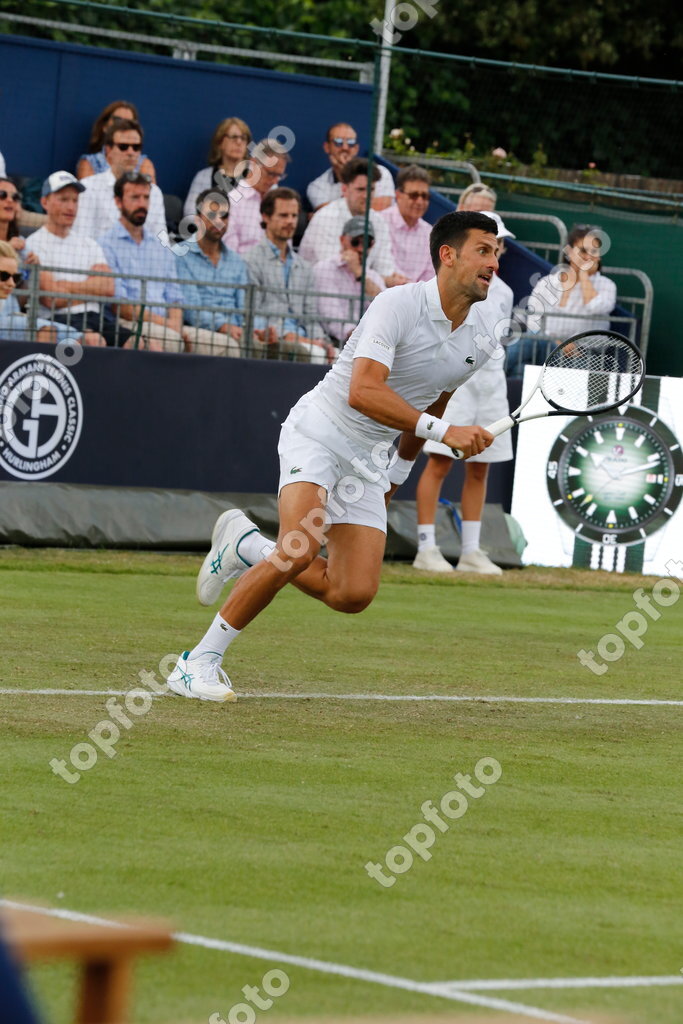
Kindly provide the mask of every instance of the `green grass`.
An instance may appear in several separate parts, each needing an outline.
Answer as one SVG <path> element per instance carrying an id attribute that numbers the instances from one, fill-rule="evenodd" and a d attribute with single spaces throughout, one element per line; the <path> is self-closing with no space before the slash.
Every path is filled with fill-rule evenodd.
<path id="1" fill-rule="evenodd" d="M 423 981 L 466 979 L 678 974 L 682 965 L 680 895 L 680 708 L 671 707 L 245 699 L 229 707 L 163 698 L 119 740 L 114 760 L 103 757 L 72 786 L 48 769 L 106 716 L 103 697 L 0 696 L 3 839 L 0 866 L 4 894 L 88 913 L 135 913 L 169 918 L 183 931 Z M 502 580 L 443 580 L 388 565 L 378 599 L 361 617 L 338 616 L 293 590 L 283 593 L 229 652 L 229 669 L 238 692 L 438 694 L 680 699 L 681 610 L 675 604 L 650 625 L 641 651 L 630 649 L 599 678 L 578 663 L 576 650 L 594 645 L 631 608 L 636 586 L 651 590 L 653 579 L 541 570 L 506 573 Z M 127 690 L 165 655 L 195 642 L 212 615 L 194 603 L 194 555 L 0 550 L 0 687 Z M 142 961 L 136 972 L 135 1024 L 197 1024 L 243 1000 L 242 985 L 259 985 L 269 967 L 285 966 L 291 990 L 257 1019 L 429 1018 L 489 1020 L 493 1014 L 429 996 L 223 952 L 180 946 L 172 955 Z M 484 755 L 499 760 L 503 776 L 436 840 L 429 862 L 419 860 L 387 890 L 368 877 L 363 864 L 383 858 L 422 817 L 420 806 L 454 788 L 453 773 L 470 773 Z M 633 1024 L 678 1024 L 682 1018 L 680 988 L 495 992 L 491 995 L 588 1020 L 608 1019 Z M 66 967 L 31 971 L 48 1023 L 67 1024 L 74 977 Z"/>

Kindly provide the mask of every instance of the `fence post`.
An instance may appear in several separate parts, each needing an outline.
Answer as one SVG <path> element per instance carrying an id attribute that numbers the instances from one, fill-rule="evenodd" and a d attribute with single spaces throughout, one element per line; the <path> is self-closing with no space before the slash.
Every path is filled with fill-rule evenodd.
<path id="1" fill-rule="evenodd" d="M 255 285 L 250 283 L 245 286 L 244 329 L 243 337 L 244 341 L 245 355 L 252 356 L 253 342 L 254 312 L 254 303 Z"/>
<path id="2" fill-rule="evenodd" d="M 39 296 L 40 292 L 39 281 L 40 267 L 36 263 L 28 266 L 29 273 L 27 285 L 28 297 L 26 311 L 29 335 L 32 341 L 35 341 L 36 328 L 36 324 L 39 312 Z"/>

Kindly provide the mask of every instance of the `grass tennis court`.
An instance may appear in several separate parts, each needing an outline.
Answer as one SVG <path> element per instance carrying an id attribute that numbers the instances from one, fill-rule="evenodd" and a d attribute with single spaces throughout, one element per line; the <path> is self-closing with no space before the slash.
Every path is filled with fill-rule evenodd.
<path id="1" fill-rule="evenodd" d="M 342 617 L 292 591 L 283 594 L 233 646 L 225 664 L 242 699 L 234 706 L 160 697 L 122 733 L 112 759 L 103 755 L 71 785 L 51 772 L 50 759 L 65 759 L 107 715 L 104 696 L 83 696 L 77 690 L 122 692 L 139 685 L 138 671 L 157 672 L 162 657 L 196 641 L 212 615 L 193 600 L 197 556 L 138 553 L 0 550 L 0 703 L 2 727 L 2 890 L 6 897 L 97 915 L 130 913 L 169 918 L 180 932 L 227 947 L 180 943 L 172 955 L 142 961 L 136 970 L 135 1021 L 141 1024 L 200 1024 L 244 1001 L 243 986 L 259 986 L 269 969 L 285 970 L 290 986 L 257 1020 L 348 1022 L 574 1020 L 628 1024 L 679 1024 L 681 1009 L 680 808 L 680 704 L 590 704 L 588 700 L 680 701 L 681 608 L 675 603 L 650 624 L 641 651 L 630 648 L 599 677 L 578 663 L 576 650 L 591 648 L 632 608 L 635 587 L 651 590 L 655 579 L 553 570 L 508 571 L 503 578 L 446 580 L 388 564 L 376 603 L 359 617 Z M 428 861 L 420 858 L 387 889 L 367 874 L 365 862 L 380 862 L 423 817 L 421 806 L 453 790 L 455 773 L 470 774 L 483 757 L 497 759 L 503 774 L 434 840 Z M 30 972 L 47 1022 L 67 1024 L 72 979 L 68 969 L 49 967 Z M 359 695 L 555 698 L 558 702 L 347 699 Z M 641 979 L 636 986 L 541 987 L 538 979 Z M 13 690 L 74 690 L 68 694 L 9 693 Z"/>

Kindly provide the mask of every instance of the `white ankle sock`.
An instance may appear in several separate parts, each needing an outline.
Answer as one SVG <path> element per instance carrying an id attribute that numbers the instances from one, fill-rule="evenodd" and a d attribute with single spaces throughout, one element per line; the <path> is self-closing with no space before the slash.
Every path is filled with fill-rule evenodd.
<path id="1" fill-rule="evenodd" d="M 254 531 L 243 538 L 237 545 L 237 553 L 242 560 L 253 565 L 263 560 L 274 550 L 276 546 L 274 542 L 263 537 L 260 531 Z"/>
<path id="2" fill-rule="evenodd" d="M 461 541 L 462 555 L 466 555 L 478 549 L 479 545 L 481 529 L 481 521 L 468 521 L 462 520 Z"/>
<path id="3" fill-rule="evenodd" d="M 417 530 L 418 546 L 418 552 L 431 548 L 436 546 L 435 537 L 435 525 L 433 524 L 418 524 Z"/>
<path id="4" fill-rule="evenodd" d="M 230 643 L 239 635 L 241 631 L 233 628 L 217 613 L 205 635 L 191 651 L 188 660 L 204 657 L 211 657 L 214 661 L 216 656 L 221 660 Z"/>

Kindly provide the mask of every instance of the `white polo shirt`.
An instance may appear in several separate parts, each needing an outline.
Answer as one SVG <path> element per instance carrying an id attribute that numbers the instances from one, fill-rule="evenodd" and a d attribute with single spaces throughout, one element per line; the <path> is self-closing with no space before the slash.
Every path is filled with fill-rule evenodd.
<path id="1" fill-rule="evenodd" d="M 317 386 L 297 403 L 296 410 L 312 404 L 340 428 L 341 433 L 368 448 L 394 440 L 400 432 L 393 428 L 380 424 L 352 408 L 348 401 L 353 359 L 363 357 L 373 359 L 389 368 L 388 385 L 411 405 L 424 411 L 444 392 L 449 392 L 470 378 L 489 358 L 496 348 L 494 329 L 498 318 L 496 308 L 485 301 L 473 303 L 462 325 L 452 332 L 450 321 L 442 309 L 436 278 L 427 281 L 395 287 L 377 295 L 351 335 L 334 366 Z"/>

